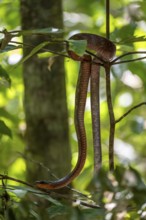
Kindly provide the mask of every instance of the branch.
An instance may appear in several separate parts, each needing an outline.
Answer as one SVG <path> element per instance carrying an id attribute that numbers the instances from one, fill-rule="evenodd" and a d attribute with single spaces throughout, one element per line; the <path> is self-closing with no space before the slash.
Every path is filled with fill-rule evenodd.
<path id="1" fill-rule="evenodd" d="M 110 39 L 110 1 L 108 0 L 106 0 L 106 38 L 109 39 Z"/>
<path id="2" fill-rule="evenodd" d="M 44 193 L 46 194 L 56 198 L 56 196 L 62 198 L 69 200 L 77 204 L 77 205 L 81 205 L 86 207 L 95 208 L 102 208 L 98 205 L 96 205 L 91 199 L 89 203 L 87 202 L 85 202 L 79 199 L 74 198 L 70 199 L 67 195 L 60 194 L 57 192 L 45 190 L 42 189 L 41 191 L 39 188 L 39 191 L 43 192 L 44 195 Z M 31 184 L 27 182 L 11 177 L 7 175 L 0 174 L 0 180 L 4 181 L 2 180 L 5 180 L 3 179 L 10 180 L 26 185 L 30 187 L 34 188 L 34 185 Z M 82 197 L 85 194 L 80 193 Z M 36 194 L 40 194 L 35 192 L 34 192 Z M 87 199 L 89 198 L 87 197 L 86 197 Z M 75 192 L 77 192 L 76 190 Z M 31 192 L 32 194 L 32 191 Z M 79 192 L 78 193 L 79 195 Z"/>
<path id="3" fill-rule="evenodd" d="M 69 198 L 69 196 L 62 194 L 58 192 L 51 191 L 49 190 L 40 189 L 36 191 L 30 191 L 31 193 L 40 194 L 47 195 L 52 196 L 50 197 L 57 199 L 55 198 L 60 198 L 65 199 L 72 202 L 77 203 L 75 204 L 80 205 L 91 208 L 102 208 L 98 205 L 94 203 L 96 202 L 94 202 L 90 199 L 89 198 L 89 202 L 86 202 L 79 199 L 73 198 Z M 34 186 L 33 185 L 23 181 L 10 177 L 9 176 L 0 174 L 0 179 L 2 180 L 7 179 L 8 181 L 8 179 L 13 181 L 18 182 L 23 184 L 34 188 Z M 9 189 L 9 187 L 5 187 L 5 189 Z M 12 191 L 12 188 L 11 189 Z"/>
<path id="4" fill-rule="evenodd" d="M 9 180 L 16 181 L 14 182 L 22 183 L 23 184 L 34 188 L 34 185 L 31 184 L 27 182 L 14 178 L 7 175 L 4 175 L 0 174 L 0 180 L 5 180 L 3 179 Z"/>
<path id="5" fill-rule="evenodd" d="M 112 65 L 118 60 L 126 56 L 134 54 L 146 54 L 146 51 L 132 51 L 134 52 L 130 52 L 123 54 L 120 56 L 114 59 L 111 63 Z"/>
<path id="6" fill-rule="evenodd" d="M 146 102 L 143 102 L 139 104 L 134 106 L 130 109 L 118 119 L 114 122 L 117 123 L 119 122 L 124 118 L 135 109 L 143 105 L 146 105 Z"/>
<path id="7" fill-rule="evenodd" d="M 125 63 L 137 61 L 141 60 L 146 59 L 146 56 L 142 57 L 134 59 L 122 61 L 113 63 L 112 65 L 120 64 Z"/>
<path id="8" fill-rule="evenodd" d="M 45 52 L 49 52 L 57 55 L 65 57 L 70 58 L 69 56 L 59 52 L 54 51 L 44 48 L 42 48 L 41 51 Z M 33 48 L 37 46 L 36 45 L 32 45 L 24 43 L 13 41 L 10 42 L 13 43 L 24 46 Z M 63 42 L 59 41 L 57 43 L 66 43 L 66 41 L 61 41 Z M 51 43 L 55 43 L 57 42 L 55 41 L 51 41 Z"/>
<path id="9" fill-rule="evenodd" d="M 55 199 L 60 199 L 58 198 L 64 199 L 73 203 L 75 203 L 76 206 L 82 205 L 83 206 L 96 209 L 102 208 L 102 207 L 96 204 L 93 200 L 89 199 L 88 198 L 88 202 L 83 201 L 80 199 L 76 198 L 72 198 L 68 196 L 68 195 L 53 191 L 43 189 L 39 189 L 40 192 L 37 192 L 38 195 L 39 194 L 49 195 L 51 197 Z M 34 192 L 35 193 L 36 195 L 36 192 Z"/>

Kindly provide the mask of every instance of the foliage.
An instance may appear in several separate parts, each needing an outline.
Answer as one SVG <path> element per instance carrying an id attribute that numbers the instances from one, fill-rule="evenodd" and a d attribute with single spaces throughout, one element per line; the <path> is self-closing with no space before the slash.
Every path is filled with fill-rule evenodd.
<path id="1" fill-rule="evenodd" d="M 93 220 L 97 219 L 133 219 L 137 220 L 141 219 L 145 219 L 146 213 L 145 201 L 146 186 L 143 181 L 139 173 L 134 168 L 130 167 L 117 166 L 114 173 L 109 173 L 103 168 L 96 178 L 92 179 L 88 185 L 85 190 L 89 192 L 90 190 L 90 194 L 82 194 L 77 191 L 70 189 L 73 192 L 72 201 L 71 201 L 69 196 L 62 195 L 57 192 L 41 192 L 38 190 L 32 189 L 28 187 L 23 187 L 11 185 L 7 185 L 2 188 L 0 192 L 1 196 L 1 206 L 0 213 L 3 213 L 8 216 L 8 219 L 11 219 L 11 213 L 15 213 L 16 219 L 29 219 L 40 219 L 39 214 L 41 208 L 47 213 L 52 220 L 54 216 L 67 215 L 71 214 L 72 218 L 79 219 L 89 219 Z M 46 201 L 49 207 L 50 208 L 43 208 L 42 204 L 40 198 Z M 57 200 L 61 197 L 61 201 Z M 25 202 L 29 200 L 29 204 Z M 32 199 L 32 195 L 34 195 Z"/>
<path id="2" fill-rule="evenodd" d="M 44 209 L 52 218 L 56 215 L 64 215 L 71 213 L 73 219 L 109 219 L 146 219 L 145 200 L 146 187 L 144 182 L 146 178 L 145 169 L 146 121 L 145 110 L 145 106 L 136 109 L 119 123 L 116 127 L 115 151 L 117 167 L 114 174 L 107 172 L 107 157 L 108 119 L 105 96 L 105 89 L 104 74 L 102 70 L 101 75 L 101 107 L 103 158 L 104 168 L 96 179 L 92 180 L 86 176 L 92 177 L 92 170 L 93 152 L 92 148 L 88 148 L 88 159 L 84 170 L 80 176 L 74 181 L 74 187 L 83 192 L 82 195 L 73 192 L 73 201 L 68 201 L 68 197 L 58 202 L 58 194 L 49 196 L 36 190 L 24 187 L 10 185 L 2 186 L 0 192 L 1 203 L 0 207 L 1 219 L 12 219 L 12 215 L 19 219 L 41 219 L 38 206 L 41 206 L 38 201 L 40 197 L 48 201 L 49 208 Z M 55 29 L 49 28 L 45 29 L 25 31 L 18 31 L 14 32 L 16 40 L 13 44 L 8 41 L 0 55 L 0 140 L 1 156 L 0 154 L 1 168 L 1 172 L 8 170 L 10 175 L 16 172 L 9 168 L 14 166 L 15 168 L 20 156 L 16 152 L 22 153 L 24 148 L 25 120 L 22 104 L 23 85 L 21 73 L 21 64 L 33 55 L 39 51 L 43 52 L 44 47 L 50 42 L 57 39 L 51 37 Z M 130 2 L 122 0 L 119 1 L 111 0 L 111 39 L 117 44 L 117 57 L 126 52 L 141 51 L 145 50 L 146 46 L 145 27 L 146 29 L 145 5 L 144 1 L 138 1 Z M 135 62 L 126 62 L 118 65 L 114 65 L 112 69 L 112 93 L 115 113 L 117 119 L 130 109 L 133 106 L 145 101 L 146 83 L 145 73 L 146 69 L 144 60 L 140 60 Z M 68 1 L 64 0 L 64 8 L 67 10 L 64 12 L 66 37 L 79 30 L 96 34 L 105 35 L 105 8 L 104 1 L 98 1 L 92 0 L 89 5 L 82 0 Z M 78 64 L 66 58 L 67 82 L 67 87 L 71 141 L 73 150 L 73 165 L 76 160 L 76 143 L 73 119 L 74 106 L 73 102 L 78 70 Z M 2 19 L 1 36 L 1 43 L 5 38 L 3 32 L 4 27 L 8 30 L 15 29 L 19 26 L 18 1 L 9 2 L 3 0 L 1 3 L 0 14 Z M 21 42 L 21 35 L 42 34 L 48 35 L 49 42 L 44 42 L 32 49 L 30 53 L 20 61 L 22 44 L 18 44 L 15 42 Z M 90 118 L 90 107 L 87 101 L 86 121 L 88 140 L 88 145 L 92 147 L 92 138 Z M 70 45 L 78 54 L 82 54 L 86 47 L 86 42 L 78 42 L 70 41 Z M 142 56 L 136 53 L 123 57 L 120 61 L 136 59 Z M 18 168 L 17 177 L 25 177 L 25 169 Z M 77 204 L 82 201 L 88 203 L 92 206 L 88 207 Z M 101 208 L 93 208 L 92 201 Z M 67 42 L 60 38 L 60 43 Z M 88 197 L 84 197 L 84 192 L 88 194 Z M 58 30 L 56 34 L 62 32 L 62 30 Z M 64 50 L 60 53 L 64 56 Z M 36 195 L 32 200 L 32 195 Z"/>

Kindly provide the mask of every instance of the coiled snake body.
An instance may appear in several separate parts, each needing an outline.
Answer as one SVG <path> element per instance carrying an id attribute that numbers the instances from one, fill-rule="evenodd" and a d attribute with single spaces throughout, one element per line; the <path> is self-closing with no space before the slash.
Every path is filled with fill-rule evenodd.
<path id="1" fill-rule="evenodd" d="M 82 170 L 84 166 L 86 158 L 87 145 L 85 128 L 84 123 L 84 116 L 86 100 L 89 80 L 91 76 L 91 106 L 92 116 L 93 132 L 94 150 L 95 156 L 97 159 L 97 163 L 94 168 L 101 163 L 101 149 L 100 136 L 100 132 L 99 125 L 100 127 L 99 114 L 99 75 L 100 63 L 109 62 L 113 57 L 115 53 L 115 46 L 112 42 L 107 39 L 97 35 L 85 33 L 75 34 L 69 39 L 74 40 L 87 40 L 87 50 L 91 50 L 95 52 L 96 58 L 95 56 L 92 60 L 92 56 L 86 53 L 81 56 L 78 55 L 73 51 L 68 48 L 68 53 L 70 57 L 74 60 L 81 62 L 77 85 L 76 89 L 75 104 L 75 112 L 74 116 L 75 122 L 75 126 L 78 142 L 78 158 L 77 163 L 73 170 L 66 176 L 62 178 L 52 182 L 44 181 L 36 181 L 36 187 L 43 189 L 58 189 L 63 187 L 67 185 L 72 182 L 74 178 L 78 176 Z"/>

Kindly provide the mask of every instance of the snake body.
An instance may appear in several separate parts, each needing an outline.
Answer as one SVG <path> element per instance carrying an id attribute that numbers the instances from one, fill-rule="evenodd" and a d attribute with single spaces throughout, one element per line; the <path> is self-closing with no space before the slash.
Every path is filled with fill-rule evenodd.
<path id="1" fill-rule="evenodd" d="M 87 94 L 89 79 L 92 75 L 92 79 L 100 77 L 95 77 L 99 72 L 99 65 L 97 65 L 97 70 L 92 62 L 92 56 L 85 54 L 81 56 L 77 54 L 73 51 L 68 48 L 68 53 L 70 57 L 74 60 L 81 62 L 77 85 L 76 89 L 75 102 L 75 115 L 74 113 L 75 126 L 78 142 L 78 159 L 76 165 L 72 171 L 66 176 L 62 178 L 52 182 L 44 181 L 37 181 L 35 185 L 37 188 L 46 189 L 58 189 L 64 187 L 70 183 L 79 175 L 83 168 L 86 160 L 87 148 L 86 133 L 84 123 L 84 116 Z M 110 41 L 98 35 L 85 33 L 75 34 L 69 39 L 74 40 L 87 40 L 87 49 L 95 51 L 98 58 L 104 62 L 109 62 L 113 58 L 115 51 L 115 45 Z M 99 131 L 99 127 L 95 125 L 98 122 L 96 114 L 92 117 L 93 129 L 94 130 L 96 126 Z M 95 95 L 95 99 L 93 99 L 91 107 L 92 110 L 96 100 L 96 93 L 91 96 Z M 94 91 L 99 90 L 99 85 L 90 89 Z M 96 58 L 94 58 L 93 61 L 96 61 Z M 94 134 L 92 139 L 95 139 Z"/>

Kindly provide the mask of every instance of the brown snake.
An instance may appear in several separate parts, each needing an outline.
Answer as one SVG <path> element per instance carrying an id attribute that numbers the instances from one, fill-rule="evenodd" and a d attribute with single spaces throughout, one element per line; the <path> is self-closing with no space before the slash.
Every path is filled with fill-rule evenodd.
<path id="1" fill-rule="evenodd" d="M 94 51 L 96 56 L 92 60 L 92 56 L 85 54 L 82 56 L 77 55 L 76 53 L 68 48 L 68 52 L 69 56 L 73 59 L 81 62 L 78 80 L 76 89 L 75 104 L 75 112 L 74 116 L 75 122 L 75 126 L 78 142 L 78 159 L 76 165 L 72 171 L 66 176 L 62 178 L 52 182 L 46 181 L 38 181 L 34 184 L 37 188 L 46 189 L 58 189 L 63 187 L 67 185 L 73 181 L 75 177 L 79 175 L 83 168 L 85 163 L 86 157 L 87 148 L 86 133 L 84 123 L 84 116 L 89 80 L 91 77 L 91 102 L 92 120 L 93 132 L 94 152 L 95 156 L 94 160 L 94 164 L 95 170 L 99 169 L 101 165 L 101 158 L 102 158 L 101 154 L 100 131 L 100 124 L 99 101 L 99 76 L 100 64 L 103 64 L 105 62 L 109 62 L 113 58 L 116 49 L 114 44 L 106 38 L 93 34 L 84 33 L 80 34 L 75 34 L 69 39 L 74 40 L 87 40 L 87 50 L 91 50 Z M 97 163 L 95 160 L 97 158 Z"/>

